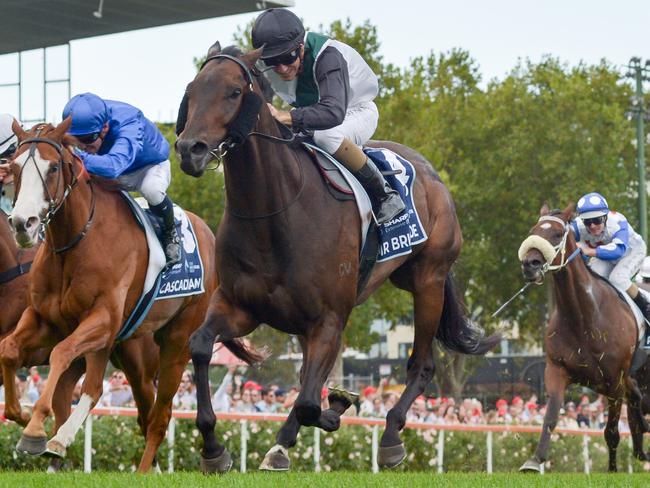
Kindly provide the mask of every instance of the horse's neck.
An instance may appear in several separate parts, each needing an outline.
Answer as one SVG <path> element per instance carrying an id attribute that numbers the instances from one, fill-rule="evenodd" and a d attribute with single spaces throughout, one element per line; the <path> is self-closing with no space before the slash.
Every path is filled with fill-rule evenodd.
<path id="1" fill-rule="evenodd" d="M 253 136 L 248 138 L 242 146 L 235 149 L 227 156 L 224 172 L 226 185 L 227 207 L 236 215 L 255 216 L 266 215 L 285 208 L 295 198 L 302 188 L 305 168 L 300 168 L 301 161 L 300 148 L 294 148 L 287 144 L 279 143 Z M 269 112 L 265 108 L 260 115 L 260 120 L 255 130 L 282 138 Z"/>
<path id="2" fill-rule="evenodd" d="M 16 245 L 7 219 L 4 213 L 0 213 L 0 272 L 4 271 L 18 264 L 18 250 Z"/>
<path id="3" fill-rule="evenodd" d="M 599 308 L 595 279 L 583 263 L 576 260 L 576 262 L 570 264 L 553 275 L 554 285 L 554 297 L 557 309 L 566 317 L 570 317 L 570 322 L 576 331 L 590 329 L 594 324 L 593 315 L 597 313 Z"/>

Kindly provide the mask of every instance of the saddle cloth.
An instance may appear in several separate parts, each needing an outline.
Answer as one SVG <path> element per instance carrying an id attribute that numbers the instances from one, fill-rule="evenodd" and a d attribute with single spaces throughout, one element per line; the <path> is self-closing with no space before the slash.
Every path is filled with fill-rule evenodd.
<path id="1" fill-rule="evenodd" d="M 618 289 L 608 280 L 606 280 L 619 294 L 625 301 L 631 309 L 635 317 L 638 330 L 639 347 L 646 349 L 650 352 L 650 336 L 648 336 L 648 329 L 646 321 L 641 311 L 629 295 L 625 292 Z M 640 288 L 639 289 L 639 293 L 643 293 L 646 299 L 650 301 L 650 293 Z"/>
<path id="2" fill-rule="evenodd" d="M 412 252 L 412 246 L 425 241 L 427 237 L 420 220 L 412 199 L 412 189 L 416 174 L 415 169 L 411 163 L 388 149 L 382 148 L 371 148 L 365 147 L 364 151 L 375 163 L 381 172 L 398 172 L 398 174 L 385 176 L 388 183 L 399 192 L 407 208 L 394 219 L 379 226 L 379 250 L 377 262 L 386 261 Z M 372 215 L 372 206 L 369 198 L 365 190 L 351 172 L 329 154 L 311 143 L 303 142 L 306 147 L 321 154 L 337 167 L 339 171 L 352 190 L 358 207 L 361 219 L 362 250 L 365 246 Z M 328 182 L 344 191 L 336 181 Z M 329 178 L 329 173 L 322 172 L 325 178 Z"/>
<path id="3" fill-rule="evenodd" d="M 136 219 L 145 233 L 149 249 L 149 260 L 141 297 L 118 334 L 117 340 L 121 341 L 129 338 L 138 328 L 155 300 L 181 297 L 204 293 L 204 271 L 197 240 L 191 222 L 182 208 L 174 205 L 174 211 L 175 221 L 181 242 L 181 261 L 170 268 L 165 269 L 166 261 L 159 237 L 162 233 L 162 223 L 149 211 L 145 200 L 141 198 L 135 199 L 123 190 L 122 195 L 129 205 Z"/>

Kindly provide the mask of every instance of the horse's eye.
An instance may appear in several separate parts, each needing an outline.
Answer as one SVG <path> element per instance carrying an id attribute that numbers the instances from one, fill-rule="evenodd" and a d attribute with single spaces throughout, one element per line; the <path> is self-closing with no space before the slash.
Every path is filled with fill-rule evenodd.
<path id="1" fill-rule="evenodd" d="M 59 165 L 54 165 L 49 168 L 49 173 L 52 174 L 58 172 L 59 168 Z"/>
<path id="2" fill-rule="evenodd" d="M 242 92 L 241 88 L 238 88 L 234 90 L 230 96 L 230 98 L 234 99 L 238 98 L 241 94 Z"/>

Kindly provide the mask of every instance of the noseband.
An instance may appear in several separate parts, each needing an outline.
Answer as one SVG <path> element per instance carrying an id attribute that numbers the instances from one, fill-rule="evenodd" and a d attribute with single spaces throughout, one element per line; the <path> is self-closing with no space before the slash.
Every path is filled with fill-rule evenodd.
<path id="1" fill-rule="evenodd" d="M 539 218 L 538 222 L 549 221 L 560 223 L 564 228 L 564 233 L 560 242 L 554 246 L 546 239 L 538 235 L 530 235 L 522 242 L 517 255 L 522 262 L 526 253 L 532 249 L 538 249 L 546 259 L 541 271 L 543 276 L 549 271 L 557 271 L 567 266 L 581 251 L 579 247 L 566 259 L 566 244 L 568 235 L 570 231 L 570 226 L 560 218 L 551 215 L 547 215 Z M 556 265 L 551 264 L 560 253 L 560 263 Z"/>
<path id="2" fill-rule="evenodd" d="M 47 195 L 48 206 L 48 210 L 40 225 L 39 234 L 44 241 L 45 233 L 51 221 L 62 207 L 71 193 L 78 184 L 80 178 L 84 173 L 83 171 L 76 175 L 74 169 L 74 164 L 64 161 L 63 154 L 63 146 L 55 141 L 44 137 L 38 137 L 43 128 L 42 127 L 37 130 L 37 137 L 25 139 L 19 143 L 18 147 L 25 145 L 30 144 L 28 156 L 21 170 L 21 173 L 30 160 L 34 163 L 35 168 Z M 72 181 L 66 185 L 60 201 L 56 202 L 56 194 L 53 198 L 47 186 L 45 179 L 39 169 L 35 159 L 35 151 L 39 143 L 44 143 L 50 145 L 57 151 L 59 158 L 56 164 L 59 169 L 57 177 L 56 189 L 60 186 L 63 170 L 63 162 L 70 164 L 72 175 Z M 53 252 L 57 254 L 67 251 L 77 245 L 85 236 L 92 224 L 95 208 L 95 195 L 91 180 L 88 180 L 91 190 L 91 210 L 86 223 L 80 233 L 68 244 L 60 248 L 53 248 Z"/>

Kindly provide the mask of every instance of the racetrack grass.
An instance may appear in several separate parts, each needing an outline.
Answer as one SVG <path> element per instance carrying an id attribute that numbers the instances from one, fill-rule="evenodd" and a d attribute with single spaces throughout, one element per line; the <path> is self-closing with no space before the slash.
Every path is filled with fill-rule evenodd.
<path id="1" fill-rule="evenodd" d="M 240 488 L 314 487 L 331 488 L 346 487 L 350 488 L 371 487 L 381 488 L 402 487 L 443 487 L 464 488 L 505 487 L 509 488 L 524 487 L 556 488 L 607 487 L 650 487 L 650 474 L 570 474 L 562 473 L 538 475 L 511 473 L 486 474 L 482 473 L 384 473 L 377 474 L 344 472 L 332 473 L 240 473 L 232 472 L 222 476 L 207 476 L 197 473 L 156 474 L 142 475 L 109 472 L 86 474 L 78 472 L 54 474 L 21 472 L 23 473 L 0 473 L 0 487 L 22 488 L 91 487 L 111 488 L 116 487 L 140 488 L 193 487 L 214 487 L 219 486 Z"/>

